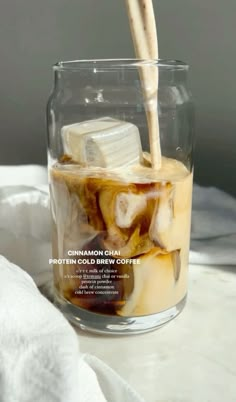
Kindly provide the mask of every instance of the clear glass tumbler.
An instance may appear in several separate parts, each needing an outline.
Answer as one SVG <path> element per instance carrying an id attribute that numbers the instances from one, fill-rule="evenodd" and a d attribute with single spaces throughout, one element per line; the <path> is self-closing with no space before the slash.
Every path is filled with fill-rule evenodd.
<path id="1" fill-rule="evenodd" d="M 187 83 L 188 66 L 184 62 L 157 60 L 136 60 L 97 60 L 60 62 L 54 66 L 55 84 L 48 103 L 48 157 L 51 199 L 53 264 L 56 302 L 68 318 L 83 329 L 101 333 L 128 334 L 144 332 L 157 328 L 176 316 L 183 308 L 186 299 L 187 287 L 192 192 L 193 106 Z M 142 72 L 153 74 L 154 69 L 159 80 L 157 108 L 162 156 L 160 169 L 152 168 L 147 119 L 147 99 L 143 95 Z"/>

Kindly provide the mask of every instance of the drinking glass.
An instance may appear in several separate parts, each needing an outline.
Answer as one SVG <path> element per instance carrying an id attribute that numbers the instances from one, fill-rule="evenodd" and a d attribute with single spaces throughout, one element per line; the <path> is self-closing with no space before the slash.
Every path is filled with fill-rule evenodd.
<path id="1" fill-rule="evenodd" d="M 92 60 L 60 62 L 54 66 L 54 89 L 49 99 L 47 111 L 48 127 L 48 162 L 50 182 L 52 229 L 52 257 L 56 303 L 67 317 L 81 328 L 99 333 L 130 334 L 144 332 L 157 328 L 178 315 L 183 308 L 186 300 L 187 288 L 193 169 L 193 104 L 187 85 L 188 66 L 184 62 L 161 60 Z M 156 110 L 158 116 L 162 157 L 160 169 L 153 168 L 151 155 L 148 125 L 148 104 L 141 79 L 142 71 L 158 79 Z"/>

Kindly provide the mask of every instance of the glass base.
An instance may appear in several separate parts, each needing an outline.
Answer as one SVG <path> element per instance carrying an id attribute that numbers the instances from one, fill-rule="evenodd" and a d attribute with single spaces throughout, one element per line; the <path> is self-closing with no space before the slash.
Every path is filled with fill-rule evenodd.
<path id="1" fill-rule="evenodd" d="M 128 317 L 114 316 L 95 313 L 89 311 L 74 305 L 68 301 L 61 298 L 57 293 L 55 296 L 55 303 L 70 322 L 83 330 L 99 334 L 129 335 L 145 333 L 159 328 L 177 316 L 183 309 L 186 303 L 187 295 L 175 306 L 161 312 L 155 314 L 143 316 Z"/>

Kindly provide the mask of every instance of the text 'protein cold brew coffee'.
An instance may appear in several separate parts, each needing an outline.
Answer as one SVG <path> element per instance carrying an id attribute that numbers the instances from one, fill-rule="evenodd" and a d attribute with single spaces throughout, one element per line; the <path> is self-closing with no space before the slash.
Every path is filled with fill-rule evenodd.
<path id="1" fill-rule="evenodd" d="M 110 60 L 62 62 L 54 67 L 55 87 L 48 104 L 49 168 L 53 230 L 53 251 L 52 260 L 54 268 L 55 294 L 57 304 L 68 317 L 83 328 L 98 332 L 129 333 L 144 332 L 159 326 L 176 316 L 183 307 L 187 291 L 187 282 L 192 190 L 192 146 L 193 128 L 192 116 L 193 108 L 186 84 L 188 67 L 184 63 L 168 61 Z M 145 99 L 140 78 L 140 69 L 148 71 L 158 69 L 159 83 L 157 107 L 162 155 L 159 168 L 152 167 Z"/>

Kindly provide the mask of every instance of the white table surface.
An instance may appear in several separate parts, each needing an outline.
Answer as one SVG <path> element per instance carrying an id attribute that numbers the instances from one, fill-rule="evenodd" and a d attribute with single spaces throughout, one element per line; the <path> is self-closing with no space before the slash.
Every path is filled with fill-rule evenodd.
<path id="1" fill-rule="evenodd" d="M 213 267 L 191 266 L 189 278 L 189 294 L 187 304 L 183 312 L 174 320 L 157 331 L 141 335 L 120 337 L 121 336 L 99 336 L 78 331 L 80 342 L 81 351 L 93 354 L 105 361 L 122 376 L 144 397 L 146 402 L 236 402 L 236 267 Z"/>

